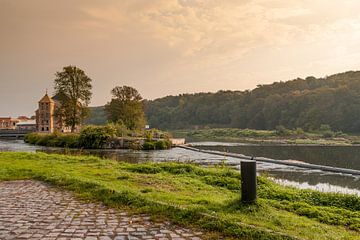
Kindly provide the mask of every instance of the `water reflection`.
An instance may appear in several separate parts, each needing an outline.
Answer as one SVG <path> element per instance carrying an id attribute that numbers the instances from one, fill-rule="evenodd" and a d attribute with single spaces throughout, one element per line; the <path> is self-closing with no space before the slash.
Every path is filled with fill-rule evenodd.
<path id="1" fill-rule="evenodd" d="M 94 155 L 104 158 L 108 158 L 131 163 L 154 162 L 166 162 L 170 161 L 181 162 L 190 162 L 204 165 L 213 164 L 222 164 L 226 163 L 239 170 L 240 159 L 191 151 L 180 148 L 174 148 L 170 150 L 154 151 L 112 150 L 68 150 L 56 148 L 48 148 L 29 145 L 20 140 L 14 140 L 8 141 L 0 140 L 0 151 L 33 152 L 39 151 L 49 153 L 54 153 L 76 155 Z M 323 191 L 331 191 L 347 193 L 359 194 L 360 188 L 360 177 L 351 175 L 323 172 L 324 171 L 306 169 L 278 164 L 266 163 L 258 163 L 258 169 L 260 174 L 266 175 L 275 179 L 282 184 L 304 188 L 315 189 Z M 290 158 L 303 160 L 309 162 L 308 158 L 302 159 L 300 158 L 310 154 L 304 154 L 307 150 L 297 149 L 293 154 L 289 148 L 283 151 L 282 147 L 267 148 L 269 146 L 247 146 L 236 144 L 232 144 L 227 146 L 225 150 L 248 155 L 264 156 L 267 157 L 280 156 L 279 152 L 282 152 L 283 159 L 287 159 L 286 154 L 291 154 Z M 359 165 L 354 149 L 345 147 L 344 149 L 337 149 L 341 152 L 346 152 L 347 156 L 351 156 L 350 159 L 351 164 L 346 163 L 347 159 L 342 160 L 343 164 L 338 166 L 343 167 L 355 164 L 358 170 Z M 224 151 L 224 146 L 203 146 L 198 143 L 200 149 L 201 148 L 219 151 Z M 333 160 L 338 158 L 323 152 L 323 158 L 319 158 L 319 162 L 311 162 L 317 164 L 323 164 L 329 162 L 324 156 L 330 156 Z M 305 146 L 304 149 L 317 152 L 319 148 L 313 149 Z M 267 155 L 268 152 L 275 155 Z M 272 153 L 270 149 L 277 152 Z M 326 147 L 324 151 L 329 149 Z M 317 156 L 321 156 L 320 152 Z M 266 148 L 266 150 L 261 149 Z M 302 154 L 296 155 L 298 153 Z"/>

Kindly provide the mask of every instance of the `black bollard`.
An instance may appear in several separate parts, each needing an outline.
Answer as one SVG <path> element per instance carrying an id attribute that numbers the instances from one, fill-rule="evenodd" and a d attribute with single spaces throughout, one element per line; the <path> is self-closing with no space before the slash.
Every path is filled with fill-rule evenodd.
<path id="1" fill-rule="evenodd" d="M 251 204 L 256 202 L 257 195 L 256 188 L 257 183 L 256 180 L 256 161 L 243 160 L 242 162 L 241 160 L 241 187 L 242 191 L 241 200 L 244 204 L 245 203 Z"/>

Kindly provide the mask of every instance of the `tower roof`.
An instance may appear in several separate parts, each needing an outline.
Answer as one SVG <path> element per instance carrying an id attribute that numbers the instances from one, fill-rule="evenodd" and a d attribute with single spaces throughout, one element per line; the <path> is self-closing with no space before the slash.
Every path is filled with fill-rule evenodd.
<path id="1" fill-rule="evenodd" d="M 54 102 L 52 98 L 48 96 L 47 92 L 44 97 L 38 102 L 43 103 L 53 103 Z"/>

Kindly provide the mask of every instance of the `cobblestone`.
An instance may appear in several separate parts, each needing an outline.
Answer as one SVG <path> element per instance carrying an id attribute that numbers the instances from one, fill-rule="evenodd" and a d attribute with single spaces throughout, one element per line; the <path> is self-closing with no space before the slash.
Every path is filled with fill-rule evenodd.
<path id="1" fill-rule="evenodd" d="M 179 240 L 188 239 L 192 240 L 201 239 L 202 232 L 194 231 L 173 225 L 168 222 L 158 223 L 151 222 L 149 216 L 141 214 L 132 215 L 125 212 L 109 208 L 101 204 L 88 203 L 75 199 L 70 192 L 58 190 L 43 183 L 35 181 L 25 180 L 27 181 L 16 181 L 0 182 L 0 240 L 23 239 L 42 239 L 55 240 L 68 239 L 105 240 L 114 239 L 118 240 L 141 239 L 177 239 Z"/>

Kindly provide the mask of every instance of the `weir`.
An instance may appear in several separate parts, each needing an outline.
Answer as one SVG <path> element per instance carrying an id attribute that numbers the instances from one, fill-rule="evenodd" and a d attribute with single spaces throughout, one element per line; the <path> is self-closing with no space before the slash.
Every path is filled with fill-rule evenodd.
<path id="1" fill-rule="evenodd" d="M 178 146 L 178 147 L 192 151 L 200 152 L 210 154 L 227 157 L 231 157 L 240 159 L 245 160 L 254 160 L 257 162 L 271 163 L 275 164 L 284 165 L 303 168 L 310 169 L 319 170 L 337 173 L 345 174 L 358 175 L 360 176 L 360 170 L 342 168 L 320 165 L 312 164 L 300 162 L 291 162 L 284 160 L 280 160 L 270 159 L 262 157 L 252 157 L 234 153 L 216 151 L 204 150 L 188 146 L 189 145 L 180 145 L 182 146 Z M 239 164 L 232 164 L 235 165 L 241 165 Z"/>

